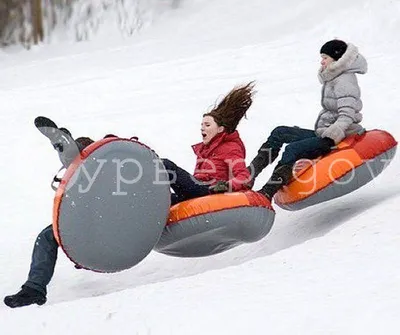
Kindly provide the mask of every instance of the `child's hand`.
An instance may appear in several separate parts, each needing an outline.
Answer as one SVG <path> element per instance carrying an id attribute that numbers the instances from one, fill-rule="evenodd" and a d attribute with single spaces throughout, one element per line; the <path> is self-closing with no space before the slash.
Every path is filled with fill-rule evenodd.
<path id="1" fill-rule="evenodd" d="M 217 183 L 209 187 L 209 189 L 210 193 L 214 194 L 227 192 L 229 189 L 229 185 L 227 181 L 218 181 Z"/>
<path id="2" fill-rule="evenodd" d="M 327 137 L 331 139 L 337 144 L 343 140 L 346 136 L 344 132 L 341 127 L 334 123 L 335 124 L 330 125 L 321 135 L 322 138 Z"/>

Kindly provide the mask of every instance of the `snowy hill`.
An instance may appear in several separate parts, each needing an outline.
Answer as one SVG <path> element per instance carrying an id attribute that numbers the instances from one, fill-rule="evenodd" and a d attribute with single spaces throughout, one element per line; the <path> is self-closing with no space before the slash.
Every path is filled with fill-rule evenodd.
<path id="1" fill-rule="evenodd" d="M 385 129 L 400 140 L 399 111 L 400 97 L 398 60 L 400 56 L 400 2 L 392 0 L 346 1 L 288 1 L 278 3 L 261 0 L 220 0 L 216 1 L 195 0 L 184 2 L 183 7 L 167 13 L 151 27 L 130 39 L 102 36 L 89 43 L 48 45 L 29 52 L 1 53 L 0 88 L 2 139 L 0 169 L 2 232 L 0 239 L 0 297 L 16 292 L 26 279 L 34 240 L 39 232 L 51 222 L 53 193 L 49 186 L 52 177 L 59 167 L 58 159 L 47 142 L 32 125 L 36 115 L 46 115 L 72 130 L 74 135 L 98 138 L 110 132 L 123 136 L 137 136 L 163 157 L 167 157 L 191 172 L 194 167 L 194 156 L 189 145 L 200 141 L 200 122 L 202 114 L 223 94 L 237 84 L 256 79 L 257 95 L 246 120 L 239 127 L 250 160 L 271 130 L 281 124 L 312 127 L 320 107 L 320 87 L 316 75 L 319 64 L 319 49 L 325 41 L 337 37 L 354 43 L 369 62 L 369 74 L 359 77 L 364 105 L 364 127 Z M 213 257 L 194 259 L 180 259 L 153 253 L 135 268 L 116 274 L 102 274 L 74 269 L 73 265 L 60 251 L 55 275 L 49 287 L 48 304 L 12 310 L 0 304 L 0 329 L 2 333 L 25 334 L 164 334 L 338 334 L 397 334 L 399 329 L 400 293 L 400 228 L 397 219 L 400 214 L 400 163 L 397 155 L 390 166 L 368 185 L 342 198 L 297 212 L 288 212 L 277 208 L 275 223 L 269 235 L 260 242 L 240 247 Z M 256 187 L 265 183 L 272 169 L 268 168 L 257 181 Z"/>

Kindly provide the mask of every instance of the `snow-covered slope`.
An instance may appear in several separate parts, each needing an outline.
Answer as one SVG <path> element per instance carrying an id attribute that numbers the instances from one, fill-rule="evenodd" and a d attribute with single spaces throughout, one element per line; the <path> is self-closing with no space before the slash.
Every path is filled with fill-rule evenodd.
<path id="1" fill-rule="evenodd" d="M 55 152 L 33 126 L 34 116 L 45 115 L 70 128 L 75 136 L 88 135 L 97 139 L 110 132 L 125 136 L 137 135 L 161 156 L 170 158 L 189 171 L 193 169 L 194 157 L 190 145 L 200 140 L 199 126 L 202 114 L 223 94 L 239 83 L 256 80 L 258 92 L 254 104 L 239 129 L 247 147 L 249 161 L 272 128 L 281 124 L 311 127 L 319 110 L 320 86 L 315 75 L 319 64 L 319 49 L 326 40 L 338 37 L 356 44 L 369 61 L 369 74 L 360 77 L 364 106 L 364 127 L 384 129 L 400 139 L 399 112 L 400 41 L 397 36 L 400 26 L 400 2 L 387 0 L 353 1 L 287 1 L 279 3 L 262 0 L 220 0 L 216 1 L 194 0 L 183 3 L 183 7 L 167 13 L 152 27 L 131 39 L 100 38 L 90 43 L 49 45 L 27 52 L 0 55 L 0 90 L 2 135 L 0 169 L 2 232 L 0 239 L 0 296 L 15 293 L 26 278 L 35 236 L 50 222 L 53 196 L 49 183 L 59 164 Z M 0 305 L 0 328 L 2 333 L 27 334 L 96 334 L 100 333 L 147 334 L 312 334 L 397 334 L 400 324 L 398 320 L 400 285 L 399 253 L 400 231 L 397 219 L 400 212 L 399 160 L 396 156 L 389 168 L 371 183 L 351 194 L 336 200 L 297 212 L 287 212 L 278 208 L 274 227 L 268 236 L 260 242 L 240 247 L 216 256 L 200 259 L 180 259 L 152 253 L 138 266 L 118 274 L 106 275 L 75 269 L 61 252 L 46 305 L 13 310 Z M 259 179 L 255 187 L 265 182 L 271 171 L 269 167 Z"/>

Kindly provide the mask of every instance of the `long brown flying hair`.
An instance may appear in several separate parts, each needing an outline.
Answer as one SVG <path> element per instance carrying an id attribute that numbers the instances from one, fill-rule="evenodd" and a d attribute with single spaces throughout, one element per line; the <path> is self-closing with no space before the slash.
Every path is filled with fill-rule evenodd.
<path id="1" fill-rule="evenodd" d="M 246 113 L 252 103 L 252 98 L 255 93 L 254 88 L 255 83 L 253 81 L 243 86 L 238 86 L 234 88 L 225 96 L 221 102 L 208 113 L 206 113 L 202 116 L 212 116 L 215 122 L 220 126 L 224 126 L 227 133 L 231 133 L 235 131 L 237 126 L 242 118 L 246 117 Z"/>

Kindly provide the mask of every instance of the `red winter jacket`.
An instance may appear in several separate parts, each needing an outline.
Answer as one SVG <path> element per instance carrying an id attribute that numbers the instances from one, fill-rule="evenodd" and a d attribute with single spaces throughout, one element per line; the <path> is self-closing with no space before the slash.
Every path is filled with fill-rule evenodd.
<path id="1" fill-rule="evenodd" d="M 250 180 L 250 174 L 245 163 L 245 147 L 237 131 L 229 134 L 225 132 L 216 135 L 207 145 L 199 143 L 192 146 L 197 158 L 194 176 L 197 180 L 209 182 L 212 185 L 219 181 L 228 181 L 232 191 L 240 191 L 250 189 L 246 185 Z"/>

